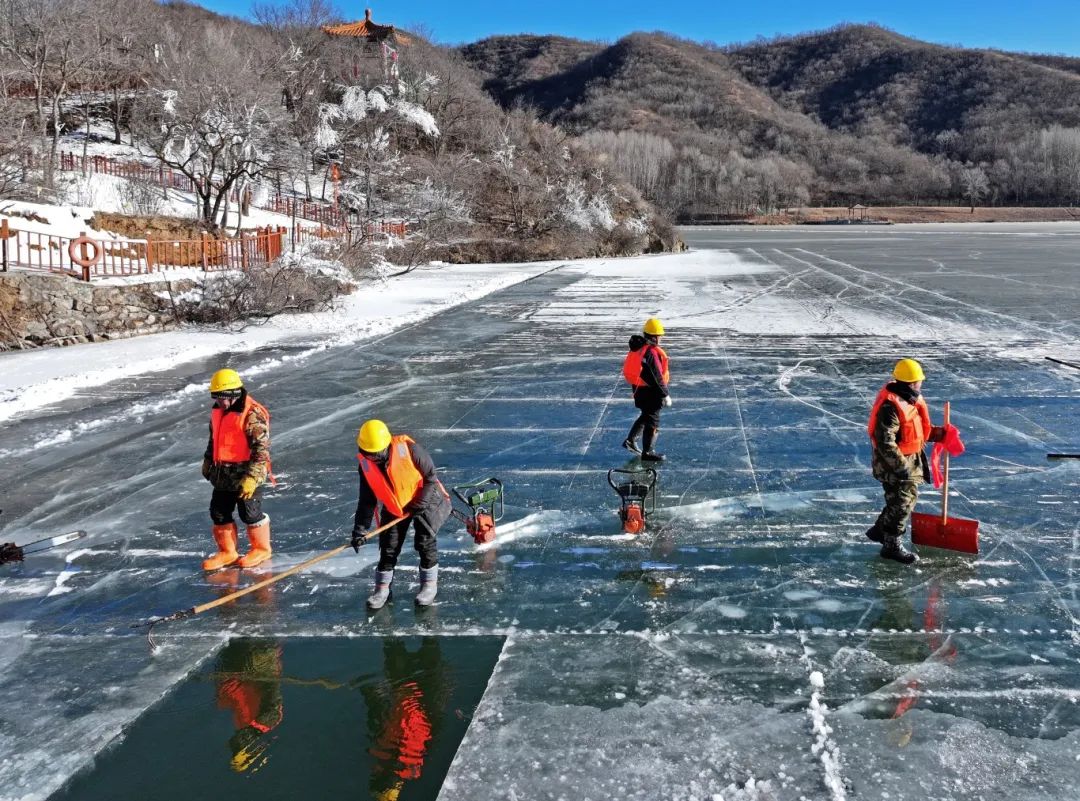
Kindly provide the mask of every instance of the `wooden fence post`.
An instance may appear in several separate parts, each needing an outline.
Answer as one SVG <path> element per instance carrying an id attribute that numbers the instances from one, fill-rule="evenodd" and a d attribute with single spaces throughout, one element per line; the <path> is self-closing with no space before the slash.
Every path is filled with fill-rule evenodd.
<path id="1" fill-rule="evenodd" d="M 241 259 L 241 266 L 243 271 L 247 271 L 249 267 L 248 247 L 247 246 L 248 239 L 247 234 L 241 233 L 240 239 Z"/>
<path id="2" fill-rule="evenodd" d="M 207 235 L 204 231 L 201 235 L 201 258 L 202 268 L 204 272 L 208 272 Z"/>
<path id="3" fill-rule="evenodd" d="M 82 276 L 84 281 L 88 282 L 91 280 L 90 273 L 89 255 L 87 246 L 84 242 L 80 247 L 80 254 L 84 262 L 86 262 L 82 267 Z M 79 236 L 81 238 L 88 236 L 85 231 L 80 231 Z"/>
<path id="4" fill-rule="evenodd" d="M 146 250 L 146 254 L 147 272 L 153 272 L 155 265 L 155 256 L 153 248 L 155 243 L 150 239 L 145 240 Z"/>
<path id="5" fill-rule="evenodd" d="M 0 223 L 0 238 L 2 238 L 2 242 L 0 242 L 0 250 L 2 250 L 2 272 L 8 272 L 8 239 L 10 235 L 9 228 L 9 221 L 5 217 Z"/>

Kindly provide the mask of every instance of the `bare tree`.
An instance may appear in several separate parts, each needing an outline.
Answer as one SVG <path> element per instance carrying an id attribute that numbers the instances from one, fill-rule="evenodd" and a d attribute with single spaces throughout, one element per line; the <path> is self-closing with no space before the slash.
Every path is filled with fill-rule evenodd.
<path id="1" fill-rule="evenodd" d="M 324 0 L 291 0 L 280 5 L 256 5 L 253 12 L 269 38 L 264 73 L 280 87 L 282 105 L 287 116 L 289 136 L 276 138 L 272 169 L 290 177 L 289 189 L 294 190 L 297 177 L 303 181 L 306 195 L 311 198 L 310 168 L 314 165 L 317 151 L 316 136 L 320 120 L 319 111 L 329 74 L 324 54 L 328 46 L 328 37 L 319 29 L 334 17 L 334 8 Z"/>
<path id="2" fill-rule="evenodd" d="M 87 78 L 98 51 L 92 34 L 83 21 L 104 11 L 102 0 L 6 0 L 0 31 L 0 47 L 18 63 L 34 94 L 39 132 L 51 134 L 49 155 L 45 175 L 46 184 L 51 185 L 62 127 L 61 117 L 62 105 L 69 92 Z"/>
<path id="3" fill-rule="evenodd" d="M 273 139 L 281 114 L 277 94 L 257 71 L 252 48 L 235 29 L 221 29 L 206 25 L 174 35 L 160 60 L 162 90 L 146 95 L 139 115 L 141 140 L 157 160 L 191 179 L 198 197 L 201 220 L 214 226 L 228 207 L 228 197 L 247 179 L 257 179 L 269 161 Z"/>
<path id="4" fill-rule="evenodd" d="M 969 201 L 972 214 L 978 200 L 985 196 L 989 190 L 989 184 L 985 171 L 979 166 L 969 166 L 962 169 L 959 174 L 960 183 L 964 197 Z"/>

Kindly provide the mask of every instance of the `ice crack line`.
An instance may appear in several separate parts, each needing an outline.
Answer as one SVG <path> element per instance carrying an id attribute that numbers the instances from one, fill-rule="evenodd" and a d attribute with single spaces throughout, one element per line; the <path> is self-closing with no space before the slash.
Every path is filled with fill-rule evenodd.
<path id="1" fill-rule="evenodd" d="M 808 672 L 812 690 L 810 703 L 807 710 L 807 714 L 811 721 L 814 740 L 811 751 L 821 762 L 824 772 L 824 782 L 833 801 L 846 801 L 847 793 L 844 780 L 840 771 L 841 757 L 837 743 L 831 738 L 832 730 L 826 720 L 829 710 L 827 704 L 820 699 L 824 688 L 824 681 L 822 673 L 814 668 L 805 633 L 800 633 L 800 643 L 803 650 L 800 661 Z"/>
<path id="2" fill-rule="evenodd" d="M 803 248 L 794 248 L 799 251 L 868 277 L 884 281 L 900 287 L 905 291 L 922 293 L 946 302 L 955 304 L 989 316 L 997 318 L 1017 327 L 1037 332 L 1042 336 L 1048 336 L 1054 339 L 1061 337 L 1061 332 L 1006 313 L 998 312 L 988 308 L 950 296 L 945 293 L 914 285 L 902 280 L 870 271 Z"/>

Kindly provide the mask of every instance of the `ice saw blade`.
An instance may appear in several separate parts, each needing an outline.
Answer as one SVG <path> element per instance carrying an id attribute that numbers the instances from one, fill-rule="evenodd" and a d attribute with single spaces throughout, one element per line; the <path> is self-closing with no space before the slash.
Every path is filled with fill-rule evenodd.
<path id="1" fill-rule="evenodd" d="M 21 547 L 24 555 L 40 552 L 48 549 L 75 541 L 87 536 L 87 532 L 83 530 L 79 530 L 35 541 Z"/>

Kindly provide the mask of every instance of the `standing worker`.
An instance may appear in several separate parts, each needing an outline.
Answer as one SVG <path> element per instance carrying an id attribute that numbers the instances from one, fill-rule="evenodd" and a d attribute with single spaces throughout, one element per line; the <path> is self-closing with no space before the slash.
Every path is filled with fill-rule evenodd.
<path id="1" fill-rule="evenodd" d="M 672 403 L 668 388 L 670 379 L 667 353 L 659 345 L 660 337 L 666 333 L 659 319 L 651 318 L 644 323 L 642 334 L 634 334 L 629 340 L 629 351 L 624 361 L 623 375 L 633 388 L 634 403 L 640 412 L 622 446 L 635 453 L 640 453 L 643 461 L 663 461 L 665 457 L 653 449 L 658 434 L 661 408 L 670 407 Z M 637 437 L 643 434 L 642 449 L 638 449 L 636 442 Z"/>
<path id="2" fill-rule="evenodd" d="M 362 425 L 357 438 L 360 479 L 359 496 L 352 535 L 352 545 L 358 553 L 365 529 L 370 526 L 377 507 L 381 504 L 389 519 L 405 516 L 403 522 L 379 534 L 380 557 L 377 568 L 375 590 L 366 602 L 371 610 L 381 609 L 390 598 L 394 571 L 411 522 L 414 527 L 414 546 L 420 557 L 420 588 L 415 600 L 417 606 L 430 606 L 436 597 L 438 572 L 436 534 L 449 517 L 451 504 L 448 494 L 437 477 L 435 465 L 427 452 L 406 434 L 392 435 L 384 422 L 372 419 Z"/>
<path id="3" fill-rule="evenodd" d="M 882 387 L 871 410 L 867 430 L 872 442 L 872 476 L 883 484 L 886 504 L 875 523 L 865 534 L 874 542 L 882 543 L 881 556 L 905 564 L 915 563 L 919 557 L 900 546 L 900 541 L 917 501 L 919 483 L 929 480 L 930 473 L 924 448 L 927 441 L 937 441 L 943 438 L 945 429 L 931 425 L 928 407 L 920 392 L 925 376 L 920 364 L 913 359 L 901 359 L 895 365 L 892 376 L 895 380 Z"/>
<path id="4" fill-rule="evenodd" d="M 210 381 L 210 393 L 214 403 L 211 413 L 210 434 L 202 465 L 202 476 L 213 484 L 210 512 L 218 552 L 203 562 L 204 570 L 214 570 L 234 563 L 241 568 L 256 567 L 271 556 L 269 516 L 261 511 L 261 486 L 268 478 L 273 481 L 270 459 L 270 412 L 249 396 L 238 374 L 229 368 L 215 372 Z M 238 529 L 232 514 L 238 508 L 241 520 L 246 524 L 250 550 L 244 557 L 237 557 Z"/>

